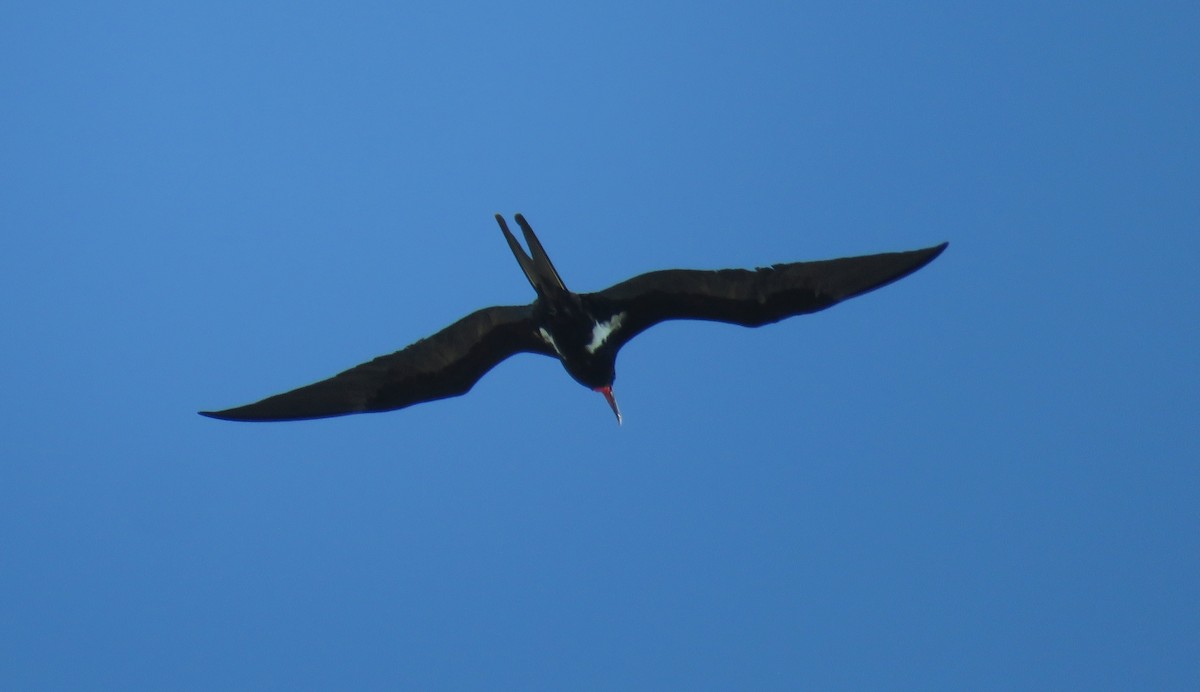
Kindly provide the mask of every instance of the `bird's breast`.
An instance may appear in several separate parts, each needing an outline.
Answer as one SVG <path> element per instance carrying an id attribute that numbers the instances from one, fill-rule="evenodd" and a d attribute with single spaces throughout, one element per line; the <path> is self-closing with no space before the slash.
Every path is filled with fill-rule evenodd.
<path id="1" fill-rule="evenodd" d="M 606 321 L 597 321 L 593 323 L 590 341 L 584 346 L 588 353 L 595 353 L 597 349 L 603 346 L 607 341 L 621 326 L 626 316 L 626 312 L 618 312 Z"/>

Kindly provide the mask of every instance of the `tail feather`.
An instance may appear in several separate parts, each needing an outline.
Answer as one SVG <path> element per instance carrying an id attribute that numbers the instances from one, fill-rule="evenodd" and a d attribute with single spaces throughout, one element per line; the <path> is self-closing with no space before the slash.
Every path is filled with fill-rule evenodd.
<path id="1" fill-rule="evenodd" d="M 531 227 L 522 214 L 518 213 L 514 217 L 520 226 L 533 259 L 534 266 L 543 280 L 550 280 L 554 287 L 561 291 L 567 291 L 566 287 L 557 271 L 551 262 L 541 243 L 534 233 Z"/>
<path id="2" fill-rule="evenodd" d="M 540 296 L 552 296 L 568 292 L 557 271 L 528 223 L 521 214 L 516 214 L 516 219 L 529 246 L 532 258 L 524 250 L 509 229 L 503 216 L 496 213 L 495 217 L 504 235 L 509 246 L 527 279 Z"/>
<path id="3" fill-rule="evenodd" d="M 532 261 L 510 231 L 503 216 L 497 213 L 495 217 L 502 231 L 509 246 L 528 281 L 539 295 L 545 293 L 540 285 L 538 274 Z"/>

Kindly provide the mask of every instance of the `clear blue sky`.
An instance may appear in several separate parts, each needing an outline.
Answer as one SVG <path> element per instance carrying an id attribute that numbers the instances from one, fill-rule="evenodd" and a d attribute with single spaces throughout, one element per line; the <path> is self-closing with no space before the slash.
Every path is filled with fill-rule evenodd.
<path id="1" fill-rule="evenodd" d="M 12 689 L 1193 689 L 1200 687 L 1200 332 L 1200 53 L 1196 2 L 393 3 L 205 2 L 9 3 L 0 22 L 0 414 L 0 687 Z M 423 337 L 478 307 L 533 298 L 490 215 L 524 211 L 571 288 L 592 291 L 649 269 L 753 266 L 952 243 L 941 259 L 907 280 L 824 313 L 756 330 L 678 322 L 650 331 L 621 352 L 617 385 L 626 425 L 549 359 L 523 355 L 499 366 L 467 396 L 387 414 L 258 426 L 201 419 L 195 410 L 236 405 L 315 380 Z"/>

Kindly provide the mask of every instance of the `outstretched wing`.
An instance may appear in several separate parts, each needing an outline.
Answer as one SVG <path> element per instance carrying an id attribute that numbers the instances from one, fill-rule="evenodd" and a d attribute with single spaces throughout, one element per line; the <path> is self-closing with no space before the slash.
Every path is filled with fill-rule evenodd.
<path id="1" fill-rule="evenodd" d="M 710 271 L 690 270 L 664 270 L 639 275 L 602 291 L 585 295 L 585 299 L 614 316 L 624 314 L 618 320 L 620 327 L 610 336 L 614 347 L 618 348 L 642 331 L 664 320 L 687 319 L 719 321 L 754 327 L 775 322 L 787 317 L 819 311 L 902 278 L 931 262 L 947 247 L 947 243 L 925 249 L 828 260 L 782 264 L 754 270 L 735 269 Z"/>
<path id="2" fill-rule="evenodd" d="M 247 405 L 217 412 L 200 412 L 204 416 L 235 421 L 281 421 L 320 418 L 356 413 L 393 410 L 424 402 L 465 394 L 487 372 L 503 360 L 519 352 L 529 352 L 553 355 L 548 346 L 537 335 L 530 306 L 501 306 L 483 309 L 469 315 L 448 327 L 397 352 L 377 358 L 327 379 Z"/>

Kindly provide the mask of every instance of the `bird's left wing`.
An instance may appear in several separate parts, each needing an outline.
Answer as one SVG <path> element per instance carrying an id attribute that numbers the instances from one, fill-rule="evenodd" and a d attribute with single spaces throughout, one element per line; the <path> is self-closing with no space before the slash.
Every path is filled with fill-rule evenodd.
<path id="1" fill-rule="evenodd" d="M 925 249 L 816 261 L 781 264 L 755 270 L 735 269 L 707 271 L 699 270 L 662 270 L 639 275 L 602 291 L 584 295 L 585 299 L 609 316 L 620 316 L 610 340 L 617 349 L 642 331 L 664 320 L 687 319 L 719 321 L 754 327 L 775 322 L 790 316 L 815 312 L 896 281 L 928 264 L 946 248 L 947 242 Z"/>
<path id="2" fill-rule="evenodd" d="M 528 352 L 553 355 L 534 327 L 531 306 L 499 306 L 476 311 L 444 329 L 397 352 L 377 358 L 327 379 L 247 405 L 217 412 L 201 412 L 204 416 L 235 421 L 281 421 L 320 418 L 356 413 L 393 410 L 424 402 L 465 394 L 487 372 L 503 360 L 517 353 Z"/>

